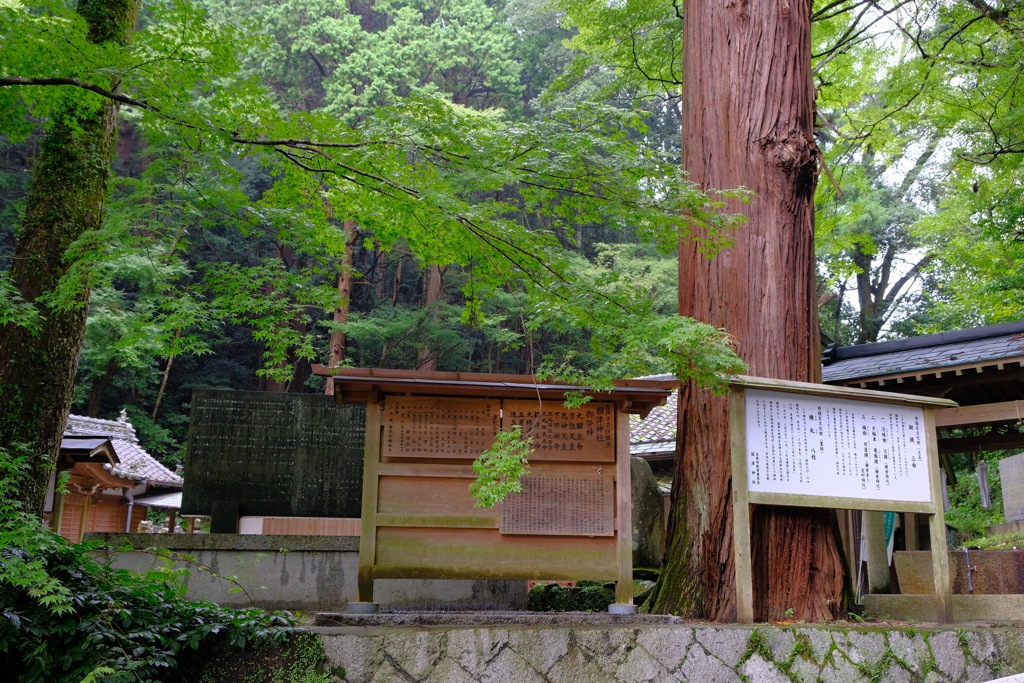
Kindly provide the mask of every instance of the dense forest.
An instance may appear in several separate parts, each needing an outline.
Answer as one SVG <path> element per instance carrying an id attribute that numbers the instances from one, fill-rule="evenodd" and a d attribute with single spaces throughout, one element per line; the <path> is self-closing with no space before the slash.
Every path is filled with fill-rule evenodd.
<path id="1" fill-rule="evenodd" d="M 606 304 L 669 316 L 675 314 L 675 212 L 691 203 L 714 230 L 729 223 L 689 187 L 678 190 L 678 94 L 659 96 L 614 87 L 614 70 L 590 69 L 573 78 L 573 29 L 563 13 L 540 3 L 479 2 L 258 5 L 242 17 L 230 3 L 206 2 L 203 21 L 222 26 L 245 49 L 226 57 L 232 78 L 261 92 L 259 117 L 330 122 L 357 142 L 340 143 L 357 149 L 380 143 L 382 154 L 366 166 L 414 176 L 415 193 L 433 193 L 439 206 L 418 216 L 387 192 L 350 182 L 333 169 L 310 172 L 308 149 L 268 149 L 266 144 L 214 149 L 189 124 L 141 121 L 128 106 L 122 110 L 102 233 L 70 246 L 81 250 L 66 288 L 89 287 L 88 322 L 73 397 L 74 412 L 101 418 L 125 408 L 150 449 L 172 464 L 180 458 L 192 388 L 323 391 L 322 379 L 310 376 L 311 361 L 355 366 L 532 373 L 547 363 L 594 369 L 602 347 L 620 343 L 572 299 L 587 287 L 599 290 Z M 14 121 L 4 142 L 1 264 L 9 270 L 44 127 Z M 507 235 L 483 225 L 475 239 L 499 243 L 497 260 L 443 227 L 460 210 L 455 221 L 494 221 Z M 193 8 L 143 8 L 142 26 L 197 21 Z M 14 323 L 24 301 L 4 283 L 5 322 Z M 485 168 L 456 147 L 473 144 L 471 155 L 509 158 Z M 396 168 L 396 154 L 434 156 Z M 518 285 L 524 272 L 547 298 Z M 400 136 L 407 149 L 386 149 L 388 135 Z M 198 82 L 190 93 L 219 107 Z M 549 169 L 528 157 L 539 149 Z M 16 102 L 25 95 L 4 89 Z M 520 169 L 506 166 L 521 156 Z"/>
<path id="2" fill-rule="evenodd" d="M 287 167 L 309 157 L 255 146 L 222 152 L 173 128 L 141 121 L 138 110 L 122 108 L 103 237 L 77 245 L 91 292 L 85 341 L 74 389 L 74 412 L 107 418 L 125 407 L 151 450 L 173 463 L 180 458 L 191 389 L 213 387 L 278 391 L 322 391 L 309 363 L 342 361 L 353 366 L 535 373 L 545 357 L 593 366 L 596 340 L 586 324 L 556 315 L 539 322 L 523 289 L 473 276 L 480 263 L 427 261 L 410 241 L 431 239 L 429 224 L 409 229 L 404 216 L 390 216 L 325 173 L 314 187 Z M 814 6 L 814 74 L 818 97 L 818 133 L 825 171 L 816 202 L 823 339 L 849 344 L 1016 319 L 1021 306 L 1017 264 L 1021 218 L 1019 71 L 1020 29 L 1013 3 L 945 2 L 900 3 L 885 11 L 854 1 Z M 682 21 L 673 3 L 500 0 L 257 3 L 246 11 L 226 0 L 204 0 L 199 7 L 144 6 L 140 31 L 198 22 L 230 28 L 235 53 L 221 69 L 263 91 L 280 116 L 321 115 L 362 131 L 402 126 L 406 108 L 434 106 L 441 125 L 468 129 L 490 120 L 540 139 L 546 122 L 568 115 L 591 119 L 571 123 L 595 148 L 613 138 L 619 149 L 591 149 L 609 164 L 679 164 L 680 52 Z M 632 221 L 628 204 L 609 211 L 562 187 L 556 202 L 479 169 L 458 180 L 461 197 L 554 242 L 590 279 L 619 278 L 663 315 L 675 313 L 677 281 L 671 241 Z M 7 88 L 0 165 L 0 269 L 9 270 L 45 123 L 27 119 L 12 103 L 49 96 Z M 216 92 L 198 74 L 194 82 L 169 83 L 216 109 Z M 20 304 L 8 280 L 0 279 L 4 322 L 12 322 Z M 18 67 L 15 51 L 46 34 L 5 41 L 3 62 Z M 203 69 L 194 44 L 190 69 Z M 575 144 L 553 134 L 543 144 Z M 40 19 L 60 5 L 34 9 Z M 40 76 L 59 64 L 36 64 Z"/>
<path id="3" fill-rule="evenodd" d="M 746 195 L 742 186 L 700 192 L 682 172 L 682 3 L 672 0 L 304 0 L 141 3 L 84 0 L 76 7 L 57 2 L 0 2 L 0 328 L 1 399 L 16 400 L 14 367 L 36 374 L 60 404 L 59 381 L 42 379 L 45 368 L 64 368 L 72 412 L 106 418 L 125 408 L 148 450 L 172 466 L 181 461 L 193 388 L 323 392 L 310 364 L 550 374 L 593 381 L 669 370 L 709 383 L 740 367 L 723 332 L 677 316 L 678 240 L 696 241 L 702 254 L 715 255 L 744 224 L 725 208 Z M 983 0 L 838 0 L 811 5 L 811 55 L 820 179 L 814 201 L 821 336 L 825 343 L 853 344 L 1020 319 L 1024 310 L 1024 281 L 1018 266 L 1024 233 L 1023 9 L 1019 0 L 989 4 Z M 100 17 L 116 5 L 125 15 L 118 31 L 100 36 Z M 55 223 L 78 227 L 47 244 L 39 225 Z M 59 365 L 51 338 L 70 340 Z M 85 165 L 70 166 L 71 149 Z"/>

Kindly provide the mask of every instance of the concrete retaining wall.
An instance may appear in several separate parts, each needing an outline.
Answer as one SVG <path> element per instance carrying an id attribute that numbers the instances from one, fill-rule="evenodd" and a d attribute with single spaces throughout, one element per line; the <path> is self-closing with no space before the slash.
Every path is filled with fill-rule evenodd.
<path id="1" fill-rule="evenodd" d="M 227 534 L 88 534 L 87 539 L 102 541 L 116 548 L 131 547 L 136 551 L 117 550 L 106 554 L 113 566 L 145 572 L 167 563 L 161 550 L 188 556 L 195 562 L 174 561 L 171 566 L 191 568 L 187 584 L 189 598 L 209 600 L 223 606 L 289 610 L 307 612 L 344 610 L 348 602 L 356 600 L 358 571 L 358 537 L 262 536 Z M 445 609 L 525 609 L 527 601 L 526 581 L 377 580 L 374 598 L 385 608 L 430 610 Z"/>
<path id="2" fill-rule="evenodd" d="M 345 682 L 413 681 L 453 683 L 477 681 L 528 682 L 689 681 L 704 683 L 875 682 L 978 683 L 1024 671 L 1024 631 L 1017 629 L 905 629 L 715 626 L 674 623 L 657 625 L 602 622 L 598 614 L 593 621 L 560 626 L 501 625 L 445 628 L 352 626 L 313 629 L 321 635 L 334 674 Z"/>

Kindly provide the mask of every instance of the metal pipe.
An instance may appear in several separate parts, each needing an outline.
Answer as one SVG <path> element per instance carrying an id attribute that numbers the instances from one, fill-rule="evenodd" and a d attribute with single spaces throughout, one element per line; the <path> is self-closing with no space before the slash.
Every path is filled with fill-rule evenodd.
<path id="1" fill-rule="evenodd" d="M 125 495 L 128 501 L 127 508 L 127 515 L 124 533 L 131 533 L 131 524 L 134 501 L 133 500 L 134 496 L 131 490 L 126 490 Z"/>
<path id="2" fill-rule="evenodd" d="M 968 593 L 973 595 L 973 574 L 978 568 L 971 565 L 969 547 L 964 546 L 964 549 L 966 561 L 966 570 L 968 586 Z"/>

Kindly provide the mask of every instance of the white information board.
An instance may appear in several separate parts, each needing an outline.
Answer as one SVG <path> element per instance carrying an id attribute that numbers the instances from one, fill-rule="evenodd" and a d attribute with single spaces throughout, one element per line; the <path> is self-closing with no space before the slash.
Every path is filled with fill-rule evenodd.
<path id="1" fill-rule="evenodd" d="M 915 502 L 928 502 L 932 500 L 923 408 L 747 388 L 745 392 L 746 451 L 748 491 L 756 492 Z"/>

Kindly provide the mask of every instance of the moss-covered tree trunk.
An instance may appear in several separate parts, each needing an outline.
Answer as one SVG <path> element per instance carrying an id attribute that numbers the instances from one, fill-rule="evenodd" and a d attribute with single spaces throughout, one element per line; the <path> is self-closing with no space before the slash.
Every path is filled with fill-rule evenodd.
<path id="1" fill-rule="evenodd" d="M 96 96 L 67 88 L 63 109 L 43 138 L 22 225 L 18 233 L 12 277 L 23 298 L 36 306 L 43 319 L 38 330 L 30 331 L 23 327 L 0 326 L 0 446 L 25 445 L 31 454 L 32 481 L 21 493 L 28 509 L 42 512 L 47 483 L 57 456 L 70 405 L 83 338 L 89 298 L 88 280 L 80 271 L 89 265 L 67 254 L 68 247 L 85 234 L 100 228 L 115 140 L 118 105 L 111 101 L 85 100 Z M 78 11 L 89 24 L 89 39 L 96 43 L 125 43 L 134 29 L 138 12 L 138 0 L 81 0 Z M 73 289 L 54 296 L 72 268 L 76 269 Z"/>
<path id="2" fill-rule="evenodd" d="M 810 71 L 810 0 L 721 2 L 717 0 L 687 0 L 685 7 L 683 127 L 683 166 L 702 189 L 746 187 L 755 193 L 749 204 L 734 203 L 728 208 L 749 218 L 736 233 L 734 244 L 710 261 L 689 241 L 680 248 L 680 313 L 728 330 L 754 376 L 820 382 L 814 265 L 813 198 L 817 175 L 817 148 L 813 135 L 814 98 Z M 654 605 L 655 610 L 728 621 L 735 617 L 735 568 L 732 547 L 732 490 L 727 400 L 689 385 L 681 390 L 679 418 L 680 454 L 676 465 L 665 567 Z M 844 575 L 834 511 L 759 507 L 752 520 L 755 619 L 783 619 L 790 607 L 798 618 L 814 621 L 834 618 L 842 608 Z"/>

